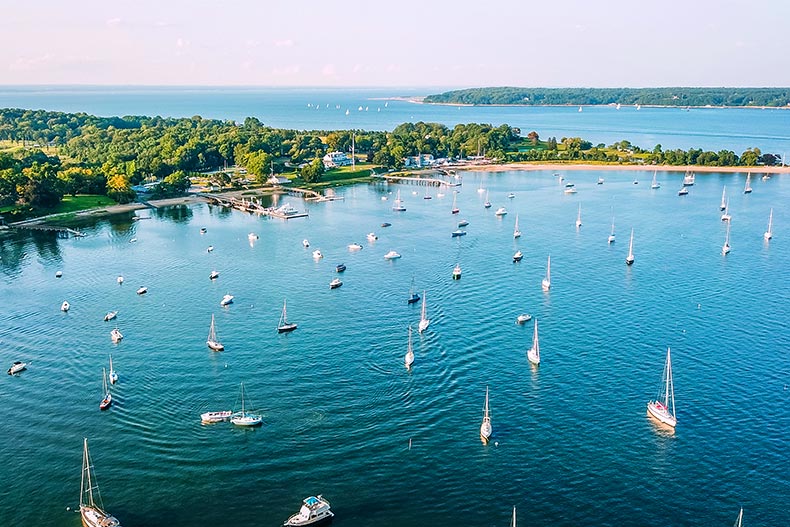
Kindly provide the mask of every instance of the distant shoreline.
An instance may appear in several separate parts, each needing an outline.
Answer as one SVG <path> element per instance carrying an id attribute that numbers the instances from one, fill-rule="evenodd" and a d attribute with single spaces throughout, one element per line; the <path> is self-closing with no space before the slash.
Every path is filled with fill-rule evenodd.
<path id="1" fill-rule="evenodd" d="M 506 163 L 495 165 L 474 165 L 459 168 L 455 170 L 496 172 L 511 171 L 578 171 L 582 170 L 597 171 L 618 171 L 669 172 L 726 173 L 734 173 L 777 174 L 790 173 L 790 166 L 779 167 L 775 166 L 756 166 L 752 167 L 742 166 L 726 166 L 722 167 L 712 166 L 639 165 L 635 164 L 622 165 L 612 164 L 586 164 L 576 163 L 572 164 L 550 163 L 533 164 L 529 163 Z"/>
<path id="2" fill-rule="evenodd" d="M 610 107 L 616 109 L 616 104 L 612 103 L 602 104 L 484 104 L 462 103 L 440 102 L 425 102 L 426 96 L 413 96 L 411 97 L 390 97 L 378 99 L 379 100 L 397 101 L 428 105 L 443 106 L 470 107 L 496 107 L 500 108 L 505 107 L 512 107 L 571 108 L 583 107 L 604 108 Z M 774 110 L 790 110 L 790 106 L 721 106 L 705 105 L 701 106 L 687 105 L 670 105 L 640 104 L 639 108 L 661 108 L 685 110 L 690 109 L 751 109 Z M 620 107 L 630 108 L 637 105 L 627 104 Z"/>

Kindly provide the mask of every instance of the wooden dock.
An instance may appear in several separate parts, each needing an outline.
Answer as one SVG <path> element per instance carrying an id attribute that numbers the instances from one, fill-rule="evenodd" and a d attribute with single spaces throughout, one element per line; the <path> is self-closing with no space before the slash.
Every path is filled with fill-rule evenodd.
<path id="1" fill-rule="evenodd" d="M 248 200 L 209 194 L 200 194 L 212 203 L 250 213 L 282 219 L 291 219 L 307 217 L 309 216 L 307 212 L 303 212 L 282 208 L 284 207 L 264 207 L 258 203 L 252 198 Z"/>
<path id="2" fill-rule="evenodd" d="M 380 174 L 371 175 L 373 177 L 391 183 L 409 184 L 421 186 L 446 187 L 457 187 L 462 185 L 460 177 L 447 172 L 442 171 L 441 173 L 446 175 L 449 180 L 433 177 L 411 176 L 400 175 Z"/>
<path id="3" fill-rule="evenodd" d="M 58 236 L 62 238 L 77 237 L 85 237 L 85 234 L 75 229 L 64 227 L 50 225 L 30 223 L 31 224 L 22 223 L 10 224 L 9 228 L 42 231 L 56 232 Z"/>

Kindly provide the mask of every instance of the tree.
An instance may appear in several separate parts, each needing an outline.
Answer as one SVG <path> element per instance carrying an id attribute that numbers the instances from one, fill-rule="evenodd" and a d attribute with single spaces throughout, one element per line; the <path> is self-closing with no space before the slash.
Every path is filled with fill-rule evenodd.
<path id="1" fill-rule="evenodd" d="M 527 138 L 533 145 L 537 145 L 539 140 L 539 135 L 536 131 L 532 131 L 527 134 Z"/>
<path id="2" fill-rule="evenodd" d="M 107 195 L 119 203 L 128 203 L 135 199 L 136 193 L 132 190 L 129 178 L 124 174 L 118 174 L 108 177 L 107 184 Z"/>
<path id="3" fill-rule="evenodd" d="M 49 164 L 41 165 L 36 163 L 32 166 L 22 170 L 25 180 L 22 185 L 20 196 L 24 202 L 31 205 L 49 208 L 58 204 L 61 200 L 63 196 L 62 184 L 57 175 L 56 168 Z"/>
<path id="4" fill-rule="evenodd" d="M 262 151 L 258 151 L 247 154 L 246 159 L 246 166 L 248 173 L 254 175 L 259 183 L 265 183 L 268 177 L 274 157 Z"/>
<path id="5" fill-rule="evenodd" d="M 753 166 L 757 165 L 758 160 L 761 154 L 759 148 L 750 149 L 743 152 L 740 157 L 742 165 L 749 166 Z"/>
<path id="6" fill-rule="evenodd" d="M 307 183 L 315 183 L 319 181 L 324 173 L 324 166 L 321 158 L 316 157 L 313 161 L 302 167 L 302 179 Z"/>

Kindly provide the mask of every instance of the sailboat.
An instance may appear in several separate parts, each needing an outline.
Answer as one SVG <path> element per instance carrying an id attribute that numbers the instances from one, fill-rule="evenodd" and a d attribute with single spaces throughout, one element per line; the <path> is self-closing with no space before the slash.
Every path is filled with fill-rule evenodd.
<path id="1" fill-rule="evenodd" d="M 744 190 L 744 194 L 747 194 L 752 192 L 752 188 L 750 184 L 751 180 L 751 176 L 750 173 L 747 173 L 747 177 Z"/>
<path id="2" fill-rule="evenodd" d="M 764 240 L 768 240 L 772 239 L 772 217 L 773 209 L 771 208 L 769 216 L 769 220 L 767 230 L 764 234 Z"/>
<path id="3" fill-rule="evenodd" d="M 407 350 L 404 361 L 407 369 L 410 369 L 414 361 L 414 355 L 412 345 L 412 329 L 410 324 L 408 330 L 408 345 Z"/>
<path id="4" fill-rule="evenodd" d="M 457 207 L 456 203 L 457 199 L 457 191 L 453 191 L 453 202 L 451 212 L 451 214 L 458 214 L 460 211 Z"/>
<path id="5" fill-rule="evenodd" d="M 723 188 L 720 206 L 720 210 L 723 211 L 725 210 L 727 205 L 726 194 L 726 184 Z"/>
<path id="6" fill-rule="evenodd" d="M 658 183 L 656 178 L 657 174 L 657 171 L 654 171 L 653 179 L 652 180 L 651 185 L 651 189 L 658 189 L 660 188 L 660 184 Z"/>
<path id="7" fill-rule="evenodd" d="M 298 328 L 296 323 L 289 323 L 287 319 L 286 304 L 286 300 L 284 300 L 283 308 L 279 322 L 277 327 L 278 333 L 283 333 L 290 332 Z"/>
<path id="8" fill-rule="evenodd" d="M 542 288 L 544 292 L 545 292 L 549 291 L 551 286 L 550 269 L 550 254 L 547 259 L 547 267 L 546 276 L 543 278 L 542 283 Z"/>
<path id="9" fill-rule="evenodd" d="M 119 377 L 116 371 L 114 370 L 113 365 L 112 357 L 110 354 L 109 361 L 109 369 L 110 367 L 109 375 L 109 379 L 111 384 L 113 384 L 117 383 Z"/>
<path id="10" fill-rule="evenodd" d="M 731 223 L 729 221 L 727 224 L 726 236 L 724 244 L 722 248 L 722 255 L 726 255 L 730 252 L 731 248 L 729 242 L 730 228 Z"/>
<path id="11" fill-rule="evenodd" d="M 534 323 L 534 327 L 532 347 L 527 351 L 527 357 L 530 363 L 537 365 L 540 363 L 540 351 L 539 346 L 538 327 L 537 318 L 535 318 Z"/>
<path id="12" fill-rule="evenodd" d="M 103 368 L 103 391 L 104 397 L 100 404 L 100 410 L 106 410 L 111 406 L 112 402 L 112 396 L 109 390 L 107 382 L 107 377 L 106 370 L 107 369 Z"/>
<path id="13" fill-rule="evenodd" d="M 419 301 L 420 301 L 420 296 L 416 292 L 414 288 L 414 278 L 412 278 L 412 280 L 409 293 L 409 297 L 407 301 L 408 304 L 413 304 Z"/>
<path id="14" fill-rule="evenodd" d="M 511 523 L 511 527 L 516 527 L 516 508 L 514 505 L 513 509 L 513 513 Z"/>
<path id="15" fill-rule="evenodd" d="M 487 189 L 486 192 L 486 199 L 484 203 L 484 208 L 491 208 L 492 205 L 489 199 L 489 193 Z"/>
<path id="16" fill-rule="evenodd" d="M 581 204 L 579 204 L 578 208 L 578 212 L 576 222 L 575 224 L 577 228 L 580 228 L 582 226 L 581 215 Z"/>
<path id="17" fill-rule="evenodd" d="M 81 480 L 80 511 L 82 522 L 85 527 L 120 527 L 120 522 L 114 517 L 103 509 L 103 505 L 99 489 L 92 471 L 93 467 L 90 458 L 87 441 L 84 437 L 83 459 Z"/>
<path id="18" fill-rule="evenodd" d="M 211 322 L 209 331 L 206 343 L 209 348 L 214 351 L 224 351 L 224 345 L 220 342 L 219 342 L 216 334 L 215 323 L 214 315 L 212 314 Z"/>
<path id="19" fill-rule="evenodd" d="M 608 243 L 611 244 L 615 242 L 615 233 L 614 216 L 612 219 L 611 230 L 610 234 L 608 238 Z"/>
<path id="20" fill-rule="evenodd" d="M 400 189 L 399 189 L 397 194 L 397 198 L 393 207 L 392 206 L 392 210 L 397 211 L 404 211 L 407 209 L 403 206 L 402 201 L 400 195 Z"/>
<path id="21" fill-rule="evenodd" d="M 423 294 L 422 301 L 421 318 L 418 327 L 418 332 L 421 333 L 427 329 L 431 321 L 427 318 L 426 311 L 426 293 L 424 289 Z"/>
<path id="22" fill-rule="evenodd" d="M 489 390 L 487 385 L 483 420 L 481 424 L 480 430 L 480 434 L 481 440 L 485 443 L 487 443 L 492 433 L 492 426 L 490 417 L 489 412 Z"/>
<path id="23" fill-rule="evenodd" d="M 734 525 L 734 527 L 742 527 L 743 510 L 742 506 L 739 513 L 739 514 Z"/>
<path id="24" fill-rule="evenodd" d="M 241 411 L 233 413 L 230 419 L 231 423 L 235 425 L 248 427 L 259 426 L 262 424 L 262 416 L 257 414 L 248 413 L 245 409 L 244 390 L 243 381 L 241 384 Z"/>
<path id="25" fill-rule="evenodd" d="M 629 252 L 627 257 L 625 261 L 628 266 L 629 264 L 629 266 L 633 264 L 635 260 L 633 253 L 633 234 L 634 232 L 632 227 L 629 245 Z"/>
<path id="26" fill-rule="evenodd" d="M 674 391 L 670 353 L 670 349 L 668 346 L 662 381 L 656 399 L 647 403 L 647 415 L 673 428 L 676 426 Z"/>
<path id="27" fill-rule="evenodd" d="M 729 199 L 727 199 L 727 201 L 725 205 L 724 213 L 722 214 L 721 219 L 723 221 L 729 222 L 731 220 L 731 216 L 729 213 Z"/>
<path id="28" fill-rule="evenodd" d="M 515 239 L 521 237 L 521 231 L 519 230 L 518 217 L 518 213 L 516 216 L 514 231 L 513 235 Z"/>

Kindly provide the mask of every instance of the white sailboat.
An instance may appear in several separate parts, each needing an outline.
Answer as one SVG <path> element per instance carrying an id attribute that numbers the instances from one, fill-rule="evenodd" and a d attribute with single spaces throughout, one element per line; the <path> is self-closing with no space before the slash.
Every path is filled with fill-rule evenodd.
<path id="1" fill-rule="evenodd" d="M 209 348 L 214 351 L 224 351 L 224 346 L 218 339 L 216 334 L 215 323 L 215 319 L 213 314 L 212 314 L 210 327 L 206 343 Z"/>
<path id="2" fill-rule="evenodd" d="M 547 265 L 546 276 L 543 278 L 542 283 L 542 288 L 544 292 L 548 292 L 549 291 L 551 286 L 550 267 L 550 254 L 547 259 Z"/>
<path id="3" fill-rule="evenodd" d="M 726 184 L 723 188 L 721 200 L 720 205 L 720 210 L 723 211 L 725 210 L 727 205 L 726 192 Z"/>
<path id="4" fill-rule="evenodd" d="M 487 385 L 483 420 L 481 424 L 480 431 L 481 440 L 485 443 L 487 443 L 492 433 L 492 426 L 490 417 L 489 406 L 489 390 Z"/>
<path id="5" fill-rule="evenodd" d="M 424 289 L 422 299 L 421 318 L 418 327 L 418 332 L 421 333 L 427 329 L 431 321 L 427 318 L 426 311 L 426 293 Z"/>
<path id="6" fill-rule="evenodd" d="M 112 402 L 112 396 L 109 390 L 107 382 L 107 377 L 106 370 L 107 369 L 103 368 L 103 398 L 100 404 L 100 410 L 106 410 L 111 406 Z"/>
<path id="7" fill-rule="evenodd" d="M 731 216 L 729 212 L 729 200 L 728 198 L 725 207 L 724 212 L 721 217 L 721 220 L 727 222 L 731 221 Z"/>
<path id="8" fill-rule="evenodd" d="M 452 205 L 451 214 L 458 214 L 460 211 L 457 206 L 456 204 L 457 198 L 457 191 L 453 191 L 453 201 Z"/>
<path id="9" fill-rule="evenodd" d="M 110 354 L 109 359 L 109 379 L 111 384 L 116 384 L 119 378 L 118 374 L 114 369 L 113 364 L 112 357 Z"/>
<path id="10" fill-rule="evenodd" d="M 751 177 L 750 173 L 747 173 L 747 177 L 744 190 L 744 194 L 747 194 L 752 192 L 751 181 Z"/>
<path id="11" fill-rule="evenodd" d="M 513 509 L 513 513 L 511 523 L 511 527 L 516 527 L 516 508 L 514 505 Z"/>
<path id="12" fill-rule="evenodd" d="M 578 212 L 576 222 L 575 224 L 577 228 L 580 228 L 582 226 L 581 215 L 581 204 L 579 204 L 578 208 Z"/>
<path id="13" fill-rule="evenodd" d="M 277 327 L 278 333 L 283 333 L 290 332 L 298 328 L 296 323 L 289 323 L 287 319 L 286 300 L 284 299 L 283 307 L 280 319 Z"/>
<path id="14" fill-rule="evenodd" d="M 540 351 L 539 346 L 538 327 L 537 318 L 535 318 L 534 323 L 534 327 L 532 347 L 528 350 L 527 355 L 529 362 L 536 365 L 540 364 Z"/>
<path id="15" fill-rule="evenodd" d="M 391 210 L 398 211 L 405 211 L 406 209 L 401 199 L 400 192 L 400 188 L 397 193 L 397 197 L 395 201 L 394 205 Z"/>
<path id="16" fill-rule="evenodd" d="M 731 249 L 729 241 L 730 235 L 730 227 L 731 223 L 729 222 L 727 223 L 726 236 L 725 241 L 723 246 L 722 247 L 722 255 L 727 255 L 730 251 Z"/>
<path id="17" fill-rule="evenodd" d="M 608 243 L 611 244 L 615 242 L 615 229 L 614 218 L 613 216 L 611 226 L 611 230 L 610 234 L 608 238 Z"/>
<path id="18" fill-rule="evenodd" d="M 766 241 L 772 239 L 772 217 L 773 209 L 771 208 L 769 216 L 769 220 L 767 230 L 764 234 L 764 238 Z"/>
<path id="19" fill-rule="evenodd" d="M 739 514 L 734 525 L 734 527 L 742 527 L 743 512 L 743 508 L 741 506 Z"/>
<path id="20" fill-rule="evenodd" d="M 84 438 L 83 460 L 81 480 L 80 511 L 82 522 L 85 527 L 120 527 L 120 522 L 113 516 L 104 510 L 98 486 L 93 473 L 93 466 L 91 462 L 87 442 L 87 438 Z"/>
<path id="21" fill-rule="evenodd" d="M 489 193 L 487 189 L 486 192 L 486 198 L 484 204 L 484 208 L 491 208 L 492 205 L 489 199 Z"/>
<path id="22" fill-rule="evenodd" d="M 514 238 L 518 238 L 521 237 L 522 233 L 519 229 L 518 218 L 518 213 L 516 216 L 515 223 L 514 232 L 513 234 Z"/>
<path id="23" fill-rule="evenodd" d="M 657 169 L 654 173 L 651 184 L 651 189 L 658 189 L 660 188 L 660 184 L 658 183 L 656 178 L 657 176 Z"/>
<path id="24" fill-rule="evenodd" d="M 241 386 L 241 411 L 233 414 L 230 419 L 231 423 L 235 425 L 249 427 L 258 426 L 262 424 L 262 415 L 250 413 L 245 410 L 244 388 L 242 381 Z"/>
<path id="25" fill-rule="evenodd" d="M 414 355 L 412 345 L 412 330 L 411 325 L 409 325 L 408 332 L 408 345 L 404 360 L 405 366 L 409 370 L 414 361 Z"/>
<path id="26" fill-rule="evenodd" d="M 633 264 L 635 260 L 633 252 L 633 237 L 634 231 L 632 227 L 629 245 L 629 252 L 627 257 L 625 261 L 628 266 L 629 264 L 629 266 Z"/>
<path id="27" fill-rule="evenodd" d="M 676 424 L 674 390 L 672 375 L 670 352 L 670 348 L 668 346 L 662 381 L 656 399 L 648 402 L 647 407 L 648 416 L 655 418 L 662 423 L 674 428 Z"/>

